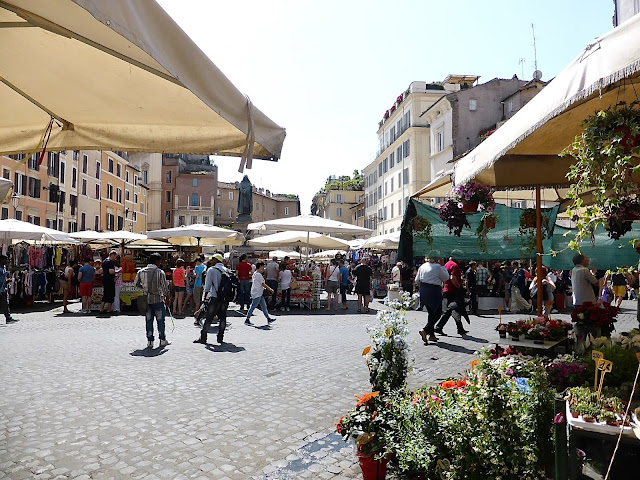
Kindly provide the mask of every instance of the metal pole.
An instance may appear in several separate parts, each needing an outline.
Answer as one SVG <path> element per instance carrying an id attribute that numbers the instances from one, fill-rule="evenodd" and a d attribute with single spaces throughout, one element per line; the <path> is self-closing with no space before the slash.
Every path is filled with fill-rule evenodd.
<path id="1" fill-rule="evenodd" d="M 543 299 L 542 272 L 543 274 L 542 265 L 542 255 L 543 251 L 542 244 L 542 228 L 541 199 L 541 190 L 538 185 L 536 188 L 536 250 L 537 254 L 536 258 L 537 264 L 536 268 L 537 288 L 537 306 L 538 316 L 541 316 L 543 312 Z"/>

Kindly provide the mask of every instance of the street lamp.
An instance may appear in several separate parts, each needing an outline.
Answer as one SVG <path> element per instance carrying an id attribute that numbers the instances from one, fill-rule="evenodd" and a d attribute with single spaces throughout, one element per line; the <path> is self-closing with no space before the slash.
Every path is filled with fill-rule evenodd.
<path id="1" fill-rule="evenodd" d="M 18 218 L 17 217 L 17 210 L 20 197 L 17 193 L 13 193 L 12 198 L 11 196 L 11 201 L 14 208 L 14 219 Z"/>

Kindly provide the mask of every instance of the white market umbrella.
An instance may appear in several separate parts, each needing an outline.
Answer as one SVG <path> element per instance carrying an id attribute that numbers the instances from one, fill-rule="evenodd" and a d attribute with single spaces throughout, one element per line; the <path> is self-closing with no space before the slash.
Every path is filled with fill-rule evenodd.
<path id="1" fill-rule="evenodd" d="M 351 249 L 360 249 L 362 245 L 366 242 L 366 239 L 355 239 L 348 241 L 350 248 Z"/>
<path id="2" fill-rule="evenodd" d="M 7 244 L 14 240 L 32 241 L 46 243 L 63 243 L 74 244 L 78 242 L 74 239 L 64 232 L 13 219 L 7 219 L 5 220 L 0 220 L 0 243 Z"/>
<path id="3" fill-rule="evenodd" d="M 369 248 L 388 249 L 397 250 L 399 245 L 400 239 L 400 232 L 399 231 L 386 234 L 380 235 L 368 238 L 359 248 Z"/>
<path id="4" fill-rule="evenodd" d="M 200 250 L 200 247 L 205 246 L 239 245 L 244 244 L 244 236 L 240 233 L 236 231 L 207 224 L 193 224 L 172 228 L 156 230 L 147 232 L 147 237 L 151 239 L 165 239 L 171 244 L 183 246 L 197 246 Z"/>
<path id="5" fill-rule="evenodd" d="M 141 240 L 146 240 L 147 236 L 143 234 L 139 234 L 125 230 L 100 232 L 89 230 L 87 230 L 68 234 L 74 238 L 86 242 L 94 244 L 113 245 L 117 245 L 121 247 L 121 254 L 124 254 L 124 248 L 133 242 Z"/>
<path id="6" fill-rule="evenodd" d="M 342 222 L 332 220 L 313 215 L 301 215 L 294 217 L 289 217 L 260 222 L 250 223 L 247 230 L 260 230 L 267 231 L 271 230 L 309 232 L 317 232 L 325 234 L 342 234 L 367 235 L 371 233 L 370 229 Z"/>
<path id="7" fill-rule="evenodd" d="M 305 246 L 315 248 L 348 248 L 348 243 L 343 240 L 313 232 L 287 231 L 259 237 L 248 241 L 248 244 L 255 247 L 266 246 Z"/>
<path id="8" fill-rule="evenodd" d="M 251 167 L 250 158 L 278 159 L 286 132 L 262 113 L 244 96 L 155 1 L 107 0 L 1 0 L 0 6 L 0 154 L 33 152 L 51 119 L 55 119 L 47 146 L 48 150 L 119 150 L 131 152 L 165 152 L 203 154 L 248 155 L 247 168 Z"/>
<path id="9" fill-rule="evenodd" d="M 284 259 L 284 257 L 293 257 L 293 258 L 297 257 L 301 258 L 302 253 L 294 251 L 277 250 L 273 250 L 275 251 L 270 251 L 268 254 L 269 258 L 277 257 L 279 259 Z"/>
<path id="10" fill-rule="evenodd" d="M 324 250 L 326 251 L 321 251 L 310 255 L 310 258 L 314 260 L 327 260 L 335 258 L 337 254 L 347 255 L 345 250 Z"/>
<path id="11" fill-rule="evenodd" d="M 163 241 L 151 239 L 145 238 L 147 239 L 142 239 L 133 241 L 127 244 L 126 247 L 127 249 L 131 249 L 151 251 L 175 251 L 175 246 L 169 243 Z"/>

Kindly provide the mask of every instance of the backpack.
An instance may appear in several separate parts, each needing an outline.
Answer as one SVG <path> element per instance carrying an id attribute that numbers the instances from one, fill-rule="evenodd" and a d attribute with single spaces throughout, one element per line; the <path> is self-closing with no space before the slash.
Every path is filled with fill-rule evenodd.
<path id="1" fill-rule="evenodd" d="M 220 301 L 228 303 L 235 300 L 237 294 L 239 289 L 239 281 L 236 275 L 226 272 L 221 271 L 221 277 L 219 286 L 217 292 L 217 297 Z"/>

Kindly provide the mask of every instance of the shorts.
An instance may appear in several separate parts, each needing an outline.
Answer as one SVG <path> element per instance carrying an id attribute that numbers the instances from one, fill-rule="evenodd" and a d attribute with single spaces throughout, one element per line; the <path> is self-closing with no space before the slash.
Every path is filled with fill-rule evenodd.
<path id="1" fill-rule="evenodd" d="M 619 286 L 615 286 L 615 284 L 612 288 L 613 294 L 618 297 L 624 297 L 624 296 L 626 293 L 627 289 L 625 285 Z"/>
<path id="2" fill-rule="evenodd" d="M 108 303 L 110 304 L 114 302 L 115 298 L 115 284 L 112 284 L 107 283 L 103 284 L 103 290 L 102 303 Z"/>
<path id="3" fill-rule="evenodd" d="M 337 293 L 338 289 L 338 282 L 329 280 L 328 282 L 327 280 L 326 286 L 325 288 L 326 292 L 332 294 Z"/>
<path id="4" fill-rule="evenodd" d="M 189 294 L 193 294 L 194 292 L 194 287 L 191 287 L 187 285 L 185 288 L 186 288 L 186 293 Z"/>
<path id="5" fill-rule="evenodd" d="M 183 286 L 174 286 L 174 292 L 177 293 L 185 292 L 186 290 L 187 289 Z"/>
<path id="6" fill-rule="evenodd" d="M 92 295 L 93 287 L 93 282 L 81 282 L 79 286 L 79 292 L 80 296 L 90 296 Z"/>
<path id="7" fill-rule="evenodd" d="M 194 296 L 196 300 L 198 303 L 201 301 L 203 292 L 203 288 L 202 286 L 198 287 L 197 286 L 193 288 L 194 294 Z"/>
<path id="8" fill-rule="evenodd" d="M 369 284 L 364 285 L 356 283 L 355 292 L 356 294 L 361 295 L 370 295 L 370 288 Z"/>

